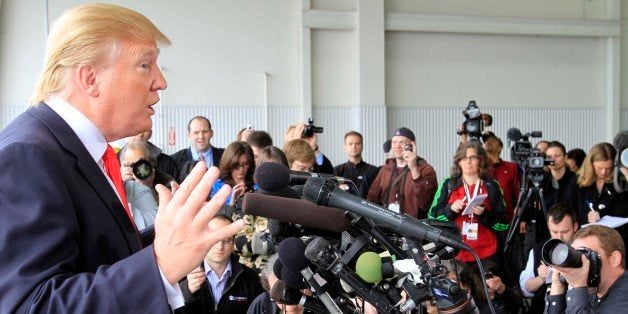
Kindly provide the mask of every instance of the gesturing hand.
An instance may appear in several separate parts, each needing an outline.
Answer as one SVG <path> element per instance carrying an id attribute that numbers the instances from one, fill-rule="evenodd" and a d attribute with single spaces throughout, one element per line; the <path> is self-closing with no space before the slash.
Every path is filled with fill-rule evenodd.
<path id="1" fill-rule="evenodd" d="M 222 206 L 230 192 L 228 185 L 224 185 L 219 191 L 209 202 L 205 203 L 206 198 L 219 175 L 219 170 L 214 167 L 207 170 L 205 163 L 197 163 L 191 172 L 174 195 L 165 187 L 161 185 L 156 186 L 159 193 L 159 207 L 155 222 L 155 234 L 154 249 L 157 264 L 170 284 L 174 284 L 198 266 L 214 244 L 223 239 L 231 237 L 245 226 L 244 221 L 239 220 L 223 228 L 216 230 L 210 230 L 208 223 Z"/>

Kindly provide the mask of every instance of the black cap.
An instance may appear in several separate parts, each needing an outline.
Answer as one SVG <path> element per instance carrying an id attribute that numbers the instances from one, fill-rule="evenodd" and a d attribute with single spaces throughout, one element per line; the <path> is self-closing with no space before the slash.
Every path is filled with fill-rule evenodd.
<path id="1" fill-rule="evenodd" d="M 409 129 L 405 127 L 400 127 L 394 131 L 393 136 L 403 136 L 409 139 L 411 140 L 409 141 L 415 141 L 415 136 L 413 132 Z"/>

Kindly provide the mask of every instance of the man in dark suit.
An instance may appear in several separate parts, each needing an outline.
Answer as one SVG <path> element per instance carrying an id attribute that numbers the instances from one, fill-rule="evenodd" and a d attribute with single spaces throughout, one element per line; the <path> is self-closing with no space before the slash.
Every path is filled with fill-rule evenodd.
<path id="1" fill-rule="evenodd" d="M 213 136 L 213 132 L 210 120 L 202 116 L 197 116 L 190 120 L 187 127 L 188 131 L 188 139 L 190 140 L 191 146 L 175 153 L 171 156 L 178 165 L 180 174 L 179 181 L 183 181 L 189 172 L 189 167 L 200 160 L 203 160 L 208 167 L 214 166 L 218 167 L 224 150 L 223 148 L 216 148 L 211 145 L 211 139 Z"/>
<path id="2" fill-rule="evenodd" d="M 205 197 L 218 176 L 218 169 L 207 169 L 204 164 L 198 165 L 174 195 L 159 185 L 160 204 L 155 223 L 154 244 L 144 247 L 131 220 L 115 154 L 106 143 L 151 129 L 152 106 L 159 100 L 158 91 L 166 88 L 166 82 L 157 64 L 158 44 L 168 44 L 169 40 L 146 17 L 132 10 L 109 4 L 85 4 L 65 12 L 50 30 L 44 65 L 33 100 L 34 105 L 0 132 L 0 161 L 3 166 L 0 177 L 4 183 L 0 193 L 0 275 L 0 312 L 113 313 L 153 312 L 160 313 L 168 312 L 182 305 L 182 295 L 176 283 L 197 266 L 215 243 L 232 236 L 245 225 L 241 221 L 217 230 L 210 229 L 208 223 L 230 193 L 228 187 L 204 206 Z"/>

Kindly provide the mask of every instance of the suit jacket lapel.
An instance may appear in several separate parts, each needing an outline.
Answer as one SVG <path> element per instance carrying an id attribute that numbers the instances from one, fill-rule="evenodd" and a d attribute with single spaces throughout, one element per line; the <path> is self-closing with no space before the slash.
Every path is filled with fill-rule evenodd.
<path id="1" fill-rule="evenodd" d="M 60 146 L 75 157 L 77 171 L 81 174 L 100 198 L 107 208 L 112 214 L 125 236 L 131 252 L 136 252 L 142 248 L 138 235 L 117 195 L 109 183 L 103 172 L 74 132 L 64 120 L 46 104 L 42 103 L 34 107 L 29 108 L 27 112 L 37 118 L 48 127 L 51 133 L 57 140 Z"/>

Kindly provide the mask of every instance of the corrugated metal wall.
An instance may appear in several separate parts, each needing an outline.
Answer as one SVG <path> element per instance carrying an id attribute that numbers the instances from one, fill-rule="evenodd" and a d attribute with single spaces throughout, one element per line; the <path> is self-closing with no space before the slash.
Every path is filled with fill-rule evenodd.
<path id="1" fill-rule="evenodd" d="M 461 112 L 463 108 L 423 108 L 371 106 L 358 107 L 316 107 L 313 111 L 315 125 L 325 127 L 324 133 L 319 136 L 319 147 L 335 165 L 346 161 L 343 146 L 343 134 L 351 129 L 363 133 L 365 150 L 364 159 L 368 162 L 379 166 L 383 161 L 382 144 L 397 126 L 406 126 L 413 130 L 417 138 L 419 154 L 434 166 L 440 179 L 448 175 L 452 157 L 458 141 L 455 129 L 464 119 Z M 299 107 L 291 106 L 271 106 L 266 116 L 263 106 L 163 106 L 158 109 L 158 114 L 154 117 L 153 142 L 163 148 L 165 152 L 171 153 L 188 146 L 186 126 L 191 117 L 200 115 L 208 117 L 211 121 L 214 131 L 213 145 L 224 147 L 234 140 L 238 131 L 249 124 L 258 129 L 266 129 L 273 137 L 276 146 L 283 147 L 283 134 L 289 124 L 304 120 Z M 579 147 L 587 151 L 594 144 L 604 140 L 604 109 L 564 108 L 560 109 L 527 108 L 523 109 L 481 108 L 483 112 L 493 115 L 493 126 L 488 128 L 501 137 L 506 145 L 506 133 L 509 128 L 516 127 L 525 133 L 534 130 L 543 130 L 543 139 L 560 140 L 568 149 Z M 20 113 L 25 110 L 25 106 L 7 106 L 0 109 L 0 123 L 5 126 Z M 628 110 L 621 110 L 621 125 L 628 123 Z M 175 145 L 169 145 L 169 131 L 172 127 L 174 131 Z M 504 151 L 502 157 L 509 161 L 509 156 Z M 531 139 L 534 144 L 539 139 Z"/>

